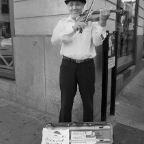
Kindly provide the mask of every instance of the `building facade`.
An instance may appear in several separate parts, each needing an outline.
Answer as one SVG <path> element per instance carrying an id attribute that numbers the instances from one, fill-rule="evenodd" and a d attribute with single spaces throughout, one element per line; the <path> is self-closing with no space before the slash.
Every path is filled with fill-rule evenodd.
<path id="1" fill-rule="evenodd" d="M 60 106 L 59 72 L 59 67 L 61 63 L 60 48 L 58 47 L 53 47 L 50 41 L 53 29 L 58 21 L 63 18 L 68 16 L 67 8 L 63 0 L 0 0 L 1 9 L 0 18 L 1 16 L 0 25 L 0 43 L 1 41 L 0 50 L 0 93 L 1 97 L 7 97 L 27 106 L 41 111 L 47 114 L 51 117 L 50 121 L 57 122 L 59 114 Z M 117 69 L 117 92 L 118 94 L 123 87 L 144 67 L 144 0 L 129 0 L 124 1 L 120 0 L 97 0 L 94 5 L 93 10 L 95 10 L 106 7 L 106 8 L 121 9 L 125 8 L 128 14 L 124 16 L 119 16 L 114 13 L 112 13 L 107 23 L 107 30 L 111 33 L 116 30 L 118 31 L 119 35 L 118 34 Z M 95 86 L 96 90 L 94 97 L 94 121 L 98 120 L 100 116 L 102 83 L 102 46 L 96 47 L 97 55 L 95 59 L 96 73 L 96 82 Z M 75 100 L 73 110 L 73 121 L 82 121 L 82 104 L 79 92 L 78 91 Z M 111 82 L 111 69 L 108 70 L 108 104 L 110 100 Z M 88 0 L 87 4 L 84 9 L 87 9 L 90 7 L 92 0 Z"/>

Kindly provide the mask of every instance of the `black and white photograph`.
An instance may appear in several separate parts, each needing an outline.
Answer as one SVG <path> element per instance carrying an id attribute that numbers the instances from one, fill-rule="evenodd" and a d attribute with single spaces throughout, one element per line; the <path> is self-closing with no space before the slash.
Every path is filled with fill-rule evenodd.
<path id="1" fill-rule="evenodd" d="M 144 144 L 144 0 L 0 0 L 0 144 Z"/>

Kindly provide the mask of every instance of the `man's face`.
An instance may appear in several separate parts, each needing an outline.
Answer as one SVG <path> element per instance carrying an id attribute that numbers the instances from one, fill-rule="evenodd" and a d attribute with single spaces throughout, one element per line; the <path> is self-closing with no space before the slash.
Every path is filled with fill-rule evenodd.
<path id="1" fill-rule="evenodd" d="M 74 19 L 78 17 L 79 17 L 80 13 L 81 14 L 85 4 L 79 1 L 71 1 L 67 4 L 69 12 L 72 18 Z"/>

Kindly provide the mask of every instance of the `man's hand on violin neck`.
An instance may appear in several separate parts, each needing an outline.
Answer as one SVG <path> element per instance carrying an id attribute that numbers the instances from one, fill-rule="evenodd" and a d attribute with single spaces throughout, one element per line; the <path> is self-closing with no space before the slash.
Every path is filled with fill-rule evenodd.
<path id="1" fill-rule="evenodd" d="M 110 15 L 110 10 L 106 9 L 100 9 L 100 21 L 99 21 L 101 26 L 104 27 L 106 26 L 106 23 Z"/>

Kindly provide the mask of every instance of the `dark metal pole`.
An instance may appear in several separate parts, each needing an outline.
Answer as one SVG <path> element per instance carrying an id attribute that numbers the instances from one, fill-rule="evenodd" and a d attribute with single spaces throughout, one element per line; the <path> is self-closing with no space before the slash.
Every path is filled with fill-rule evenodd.
<path id="1" fill-rule="evenodd" d="M 103 48 L 102 63 L 102 93 L 101 108 L 101 121 L 106 121 L 107 105 L 107 94 L 108 78 L 108 57 L 109 41 L 109 33 L 107 30 L 107 36 L 104 41 L 103 44 Z"/>
<path id="2" fill-rule="evenodd" d="M 117 69 L 117 54 L 118 40 L 118 31 L 116 31 L 114 32 L 115 40 L 115 45 L 114 43 L 115 51 L 115 65 L 112 69 L 111 78 L 111 100 L 110 111 L 110 115 L 115 115 L 115 104 L 116 90 L 116 83 Z"/>

